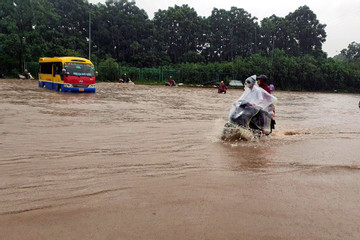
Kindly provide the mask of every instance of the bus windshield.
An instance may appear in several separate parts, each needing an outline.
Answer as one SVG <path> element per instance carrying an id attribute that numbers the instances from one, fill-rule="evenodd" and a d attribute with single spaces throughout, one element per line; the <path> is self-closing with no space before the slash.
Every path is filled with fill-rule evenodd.
<path id="1" fill-rule="evenodd" d="M 94 67 L 90 64 L 82 63 L 78 63 L 69 62 L 65 63 L 65 69 L 68 74 L 72 76 L 82 76 L 93 77 L 94 75 Z"/>

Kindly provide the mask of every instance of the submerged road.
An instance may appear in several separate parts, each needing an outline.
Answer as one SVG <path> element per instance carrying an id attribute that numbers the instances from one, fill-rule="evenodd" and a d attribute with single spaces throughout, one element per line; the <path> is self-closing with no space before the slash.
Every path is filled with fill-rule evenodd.
<path id="1" fill-rule="evenodd" d="M 232 103 L 240 97 L 242 90 L 230 89 L 227 94 L 218 94 L 216 89 L 131 85 L 111 83 L 98 83 L 96 94 L 61 93 L 39 88 L 36 81 L 6 80 L 0 79 L 0 239 L 154 239 L 269 239 L 359 239 L 360 233 L 360 125 L 359 94 L 341 94 L 274 92 L 279 101 L 276 107 L 276 128 L 271 136 L 255 141 L 223 142 L 220 137 Z"/>

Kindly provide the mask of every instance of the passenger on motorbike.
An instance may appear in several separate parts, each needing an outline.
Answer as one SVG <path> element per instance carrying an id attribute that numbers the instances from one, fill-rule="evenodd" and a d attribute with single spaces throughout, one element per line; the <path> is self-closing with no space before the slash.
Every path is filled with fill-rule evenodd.
<path id="1" fill-rule="evenodd" d="M 258 76 L 256 77 L 258 86 L 262 88 L 266 91 L 271 94 L 271 90 L 268 84 L 267 85 L 267 80 L 268 80 L 267 76 L 263 75 Z"/>

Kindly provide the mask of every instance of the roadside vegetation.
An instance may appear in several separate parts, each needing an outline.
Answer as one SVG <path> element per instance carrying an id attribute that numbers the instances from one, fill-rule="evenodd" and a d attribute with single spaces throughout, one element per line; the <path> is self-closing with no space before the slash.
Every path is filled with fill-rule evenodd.
<path id="1" fill-rule="evenodd" d="M 229 10 L 214 8 L 209 17 L 202 17 L 189 5 L 176 6 L 156 12 L 153 19 L 149 19 L 145 11 L 137 7 L 135 2 L 123 0 L 109 0 L 104 4 L 90 4 L 85 0 L 2 0 L 0 4 L 0 73 L 6 76 L 15 76 L 24 71 L 27 62 L 36 63 L 40 57 L 71 56 L 89 57 L 89 19 L 91 19 L 91 58 L 99 72 L 99 81 L 115 81 L 122 73 L 118 68 L 128 68 L 142 81 L 144 71 L 135 69 L 151 69 L 144 73 L 161 71 L 161 80 L 164 80 L 163 69 L 168 70 L 166 77 L 172 73 L 176 75 L 176 81 L 188 84 L 202 84 L 213 81 L 238 79 L 242 80 L 253 74 L 266 74 L 278 89 L 303 91 L 337 91 L 360 92 L 360 43 L 353 42 L 337 56 L 330 59 L 321 47 L 326 40 L 326 24 L 318 21 L 315 13 L 307 6 L 301 6 L 283 18 L 273 15 L 260 20 L 242 8 L 233 7 Z M 153 82 L 160 81 L 157 74 Z"/>

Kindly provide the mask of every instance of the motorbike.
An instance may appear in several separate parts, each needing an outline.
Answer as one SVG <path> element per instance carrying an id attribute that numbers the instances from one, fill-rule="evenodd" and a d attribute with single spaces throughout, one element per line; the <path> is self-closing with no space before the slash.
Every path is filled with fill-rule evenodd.
<path id="1" fill-rule="evenodd" d="M 243 100 L 239 100 L 233 104 L 232 108 L 229 115 L 229 120 L 224 126 L 222 138 L 224 140 L 245 139 L 249 139 L 249 134 L 251 138 L 258 138 L 265 135 L 270 135 L 275 127 L 276 122 L 273 117 L 272 111 L 269 112 L 255 106 L 251 106 L 249 102 Z"/>

